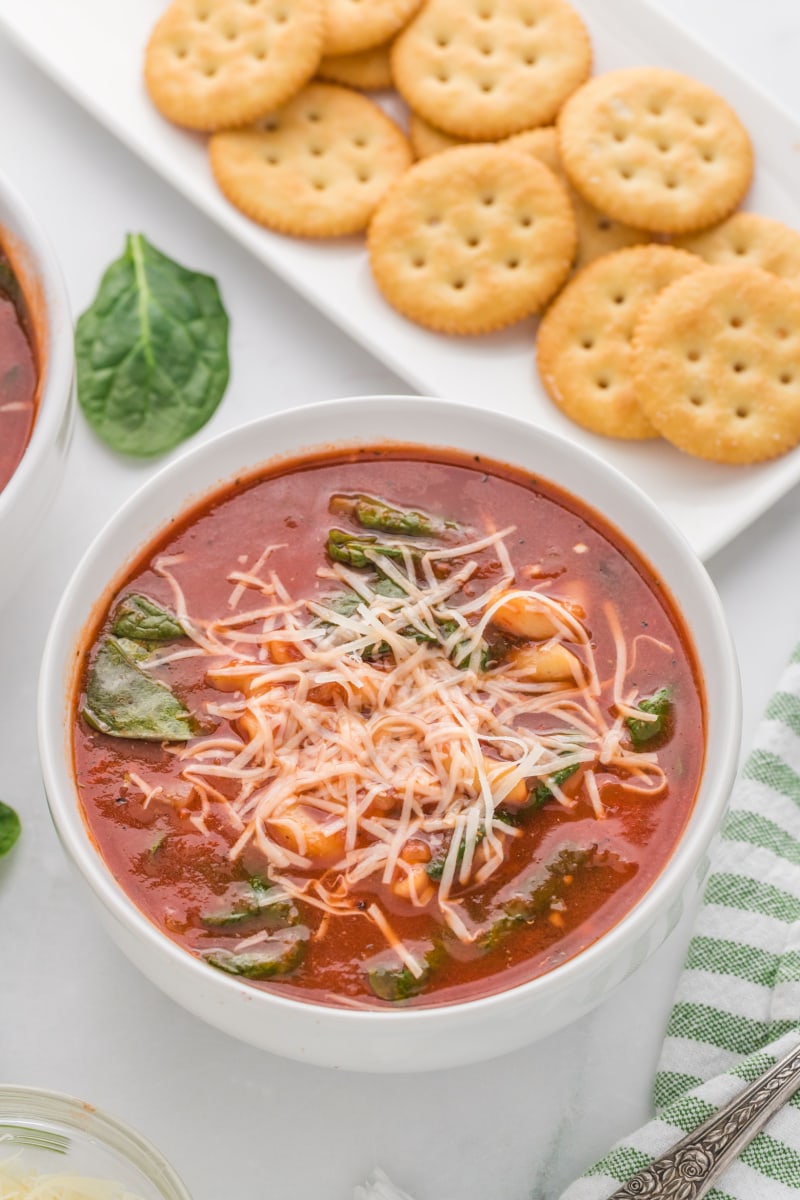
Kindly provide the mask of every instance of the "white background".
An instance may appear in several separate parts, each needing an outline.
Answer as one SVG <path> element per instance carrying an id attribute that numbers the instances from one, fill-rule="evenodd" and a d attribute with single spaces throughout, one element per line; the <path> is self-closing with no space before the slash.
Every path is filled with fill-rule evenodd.
<path id="1" fill-rule="evenodd" d="M 347 1075 L 293 1064 L 248 1048 L 202 1025 L 167 1000 L 131 968 L 99 928 L 72 877 L 49 822 L 38 773 L 34 710 L 38 663 L 50 616 L 77 557 L 110 513 L 156 467 L 122 463 L 98 444 L 79 419 L 61 495 L 37 542 L 34 562 L 0 617 L 0 796 L 20 810 L 26 828 L 16 852 L 0 866 L 0 1080 L 70 1091 L 127 1119 L 158 1143 L 185 1179 L 196 1200 L 347 1200 L 354 1185 L 378 1162 L 419 1200 L 551 1200 L 568 1180 L 648 1112 L 650 1081 L 690 926 L 686 919 L 661 951 L 592 1016 L 513 1057 L 457 1071 L 405 1077 Z M 269 410 L 344 394 L 407 391 L 402 382 L 348 340 L 163 183 L 0 38 L 0 168 L 25 195 L 57 246 L 75 313 L 89 304 L 104 266 L 121 251 L 126 231 L 141 231 L 178 260 L 216 275 L 232 319 L 233 376 L 229 393 L 203 438 Z M 745 745 L 800 630 L 799 489 L 795 490 L 709 563 L 738 643 L 744 683 Z M 673 0 L 662 7 L 800 115 L 800 15 L 796 0 Z"/>

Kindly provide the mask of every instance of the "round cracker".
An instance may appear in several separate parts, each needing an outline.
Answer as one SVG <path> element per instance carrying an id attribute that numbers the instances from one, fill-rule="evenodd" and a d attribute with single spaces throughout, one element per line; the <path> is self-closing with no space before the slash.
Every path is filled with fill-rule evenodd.
<path id="1" fill-rule="evenodd" d="M 566 415 L 583 427 L 603 435 L 634 440 L 651 438 L 658 435 L 638 404 L 631 359 L 631 339 L 639 317 L 661 289 L 686 274 L 705 269 L 695 256 L 668 246 L 649 245 L 630 248 L 606 255 L 575 276 L 551 305 L 541 322 L 537 340 L 537 361 L 542 382 L 550 397 Z"/>
<path id="2" fill-rule="evenodd" d="M 797 282 L 800 277 L 800 233 L 778 221 L 754 213 L 740 212 L 714 228 L 694 237 L 682 239 L 678 244 L 712 264 L 746 264 L 755 266 L 792 282 Z"/>
<path id="3" fill-rule="evenodd" d="M 317 72 L 319 78 L 360 90 L 384 90 L 392 87 L 392 80 L 388 45 L 383 45 L 350 55 L 323 57 Z"/>
<path id="4" fill-rule="evenodd" d="M 174 0 L 152 31 L 145 53 L 144 76 L 147 89 L 158 110 L 174 123 L 207 132 L 249 124 L 284 103 L 312 77 L 320 61 L 324 28 L 324 0 Z"/>
<path id="5" fill-rule="evenodd" d="M 563 0 L 429 0 L 421 12 L 397 39 L 392 47 L 392 70 L 397 88 L 413 110 L 437 128 L 456 137 L 475 141 L 500 139 L 529 127 L 551 123 L 565 100 L 590 74 L 592 53 L 588 33 L 576 12 Z"/>
<path id="6" fill-rule="evenodd" d="M 500 328 L 539 311 L 566 278 L 575 251 L 575 223 L 565 189 L 545 166 L 504 146 L 458 146 L 419 162 L 387 192 L 369 228 L 368 241 L 373 274 L 386 299 L 408 318 L 438 331 L 459 334 L 477 334 Z"/>
<path id="7" fill-rule="evenodd" d="M 574 267 L 578 271 L 601 256 L 635 245 L 645 243 L 651 240 L 649 235 L 622 222 L 616 221 L 595 209 L 570 184 L 560 158 L 557 130 L 554 125 L 523 132 L 507 139 L 507 144 L 521 151 L 531 154 L 555 173 L 566 185 L 575 214 L 578 233 L 578 245 Z"/>
<path id="8" fill-rule="evenodd" d="M 218 185 L 232 203 L 253 219 L 281 232 L 312 237 L 338 236 L 364 229 L 387 187 L 412 164 L 411 146 L 398 127 L 374 103 L 358 93 L 333 85 L 313 82 L 278 112 L 246 129 L 213 134 L 209 146 L 211 166 Z"/>
<path id="9" fill-rule="evenodd" d="M 733 110 L 718 94 L 699 82 L 671 70 L 645 67 L 615 71 L 595 78 L 571 97 L 559 115 L 558 126 L 562 162 L 575 188 L 593 206 L 617 220 L 648 231 L 679 234 L 699 230 L 720 221 L 739 204 L 752 178 L 753 160 L 750 138 Z"/>
<path id="10" fill-rule="evenodd" d="M 655 428 L 673 444 L 695 456 L 725 463 L 751 463 L 779 456 L 800 441 L 800 290 L 752 266 L 706 266 L 673 284 L 655 298 L 642 317 L 635 331 L 632 355 L 637 397 Z"/>
<path id="11" fill-rule="evenodd" d="M 409 116 L 409 137 L 416 159 L 422 159 L 464 143 L 463 139 L 455 138 L 436 128 L 412 111 Z"/>
<path id="12" fill-rule="evenodd" d="M 325 56 L 350 55 L 386 43 L 405 26 L 420 6 L 422 0 L 326 0 L 326 28 L 323 52 Z"/>

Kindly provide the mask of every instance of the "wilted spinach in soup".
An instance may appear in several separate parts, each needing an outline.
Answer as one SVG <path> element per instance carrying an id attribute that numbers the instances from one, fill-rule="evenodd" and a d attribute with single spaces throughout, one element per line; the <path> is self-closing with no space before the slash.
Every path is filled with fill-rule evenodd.
<path id="1" fill-rule="evenodd" d="M 35 417 L 35 403 L 37 379 L 36 365 L 23 295 L 10 263 L 0 247 L 0 491 L 5 487 L 20 462 L 30 437 Z"/>
<path id="2" fill-rule="evenodd" d="M 670 856 L 691 811 L 703 762 L 702 688 L 685 630 L 658 580 L 602 519 L 548 484 L 477 457 L 397 446 L 299 461 L 225 490 L 176 523 L 135 563 L 91 636 L 75 701 L 74 760 L 86 821 L 108 867 L 134 902 L 164 933 L 214 968 L 277 992 L 323 1003 L 378 1006 L 439 1004 L 485 995 L 536 977 L 576 954 L 617 923 L 650 886 Z"/>

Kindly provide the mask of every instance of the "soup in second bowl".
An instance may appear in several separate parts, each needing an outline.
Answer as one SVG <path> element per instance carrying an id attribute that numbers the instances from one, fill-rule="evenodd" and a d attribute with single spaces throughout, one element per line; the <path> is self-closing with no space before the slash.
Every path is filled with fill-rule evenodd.
<path id="1" fill-rule="evenodd" d="M 21 460 L 31 435 L 36 413 L 37 369 L 30 322 L 22 291 L 10 261 L 0 246 L 0 491 L 6 486 Z"/>

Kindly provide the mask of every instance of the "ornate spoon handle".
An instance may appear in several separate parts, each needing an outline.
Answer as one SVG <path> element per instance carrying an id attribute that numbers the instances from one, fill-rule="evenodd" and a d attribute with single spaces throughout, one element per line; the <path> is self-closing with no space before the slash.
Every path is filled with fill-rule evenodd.
<path id="1" fill-rule="evenodd" d="M 800 1046 L 797 1046 L 763 1075 L 752 1083 L 702 1125 L 675 1145 L 671 1150 L 638 1172 L 610 1196 L 608 1200 L 631 1200 L 636 1197 L 651 1200 L 696 1200 L 705 1195 L 714 1181 L 767 1122 L 800 1087 Z"/>

